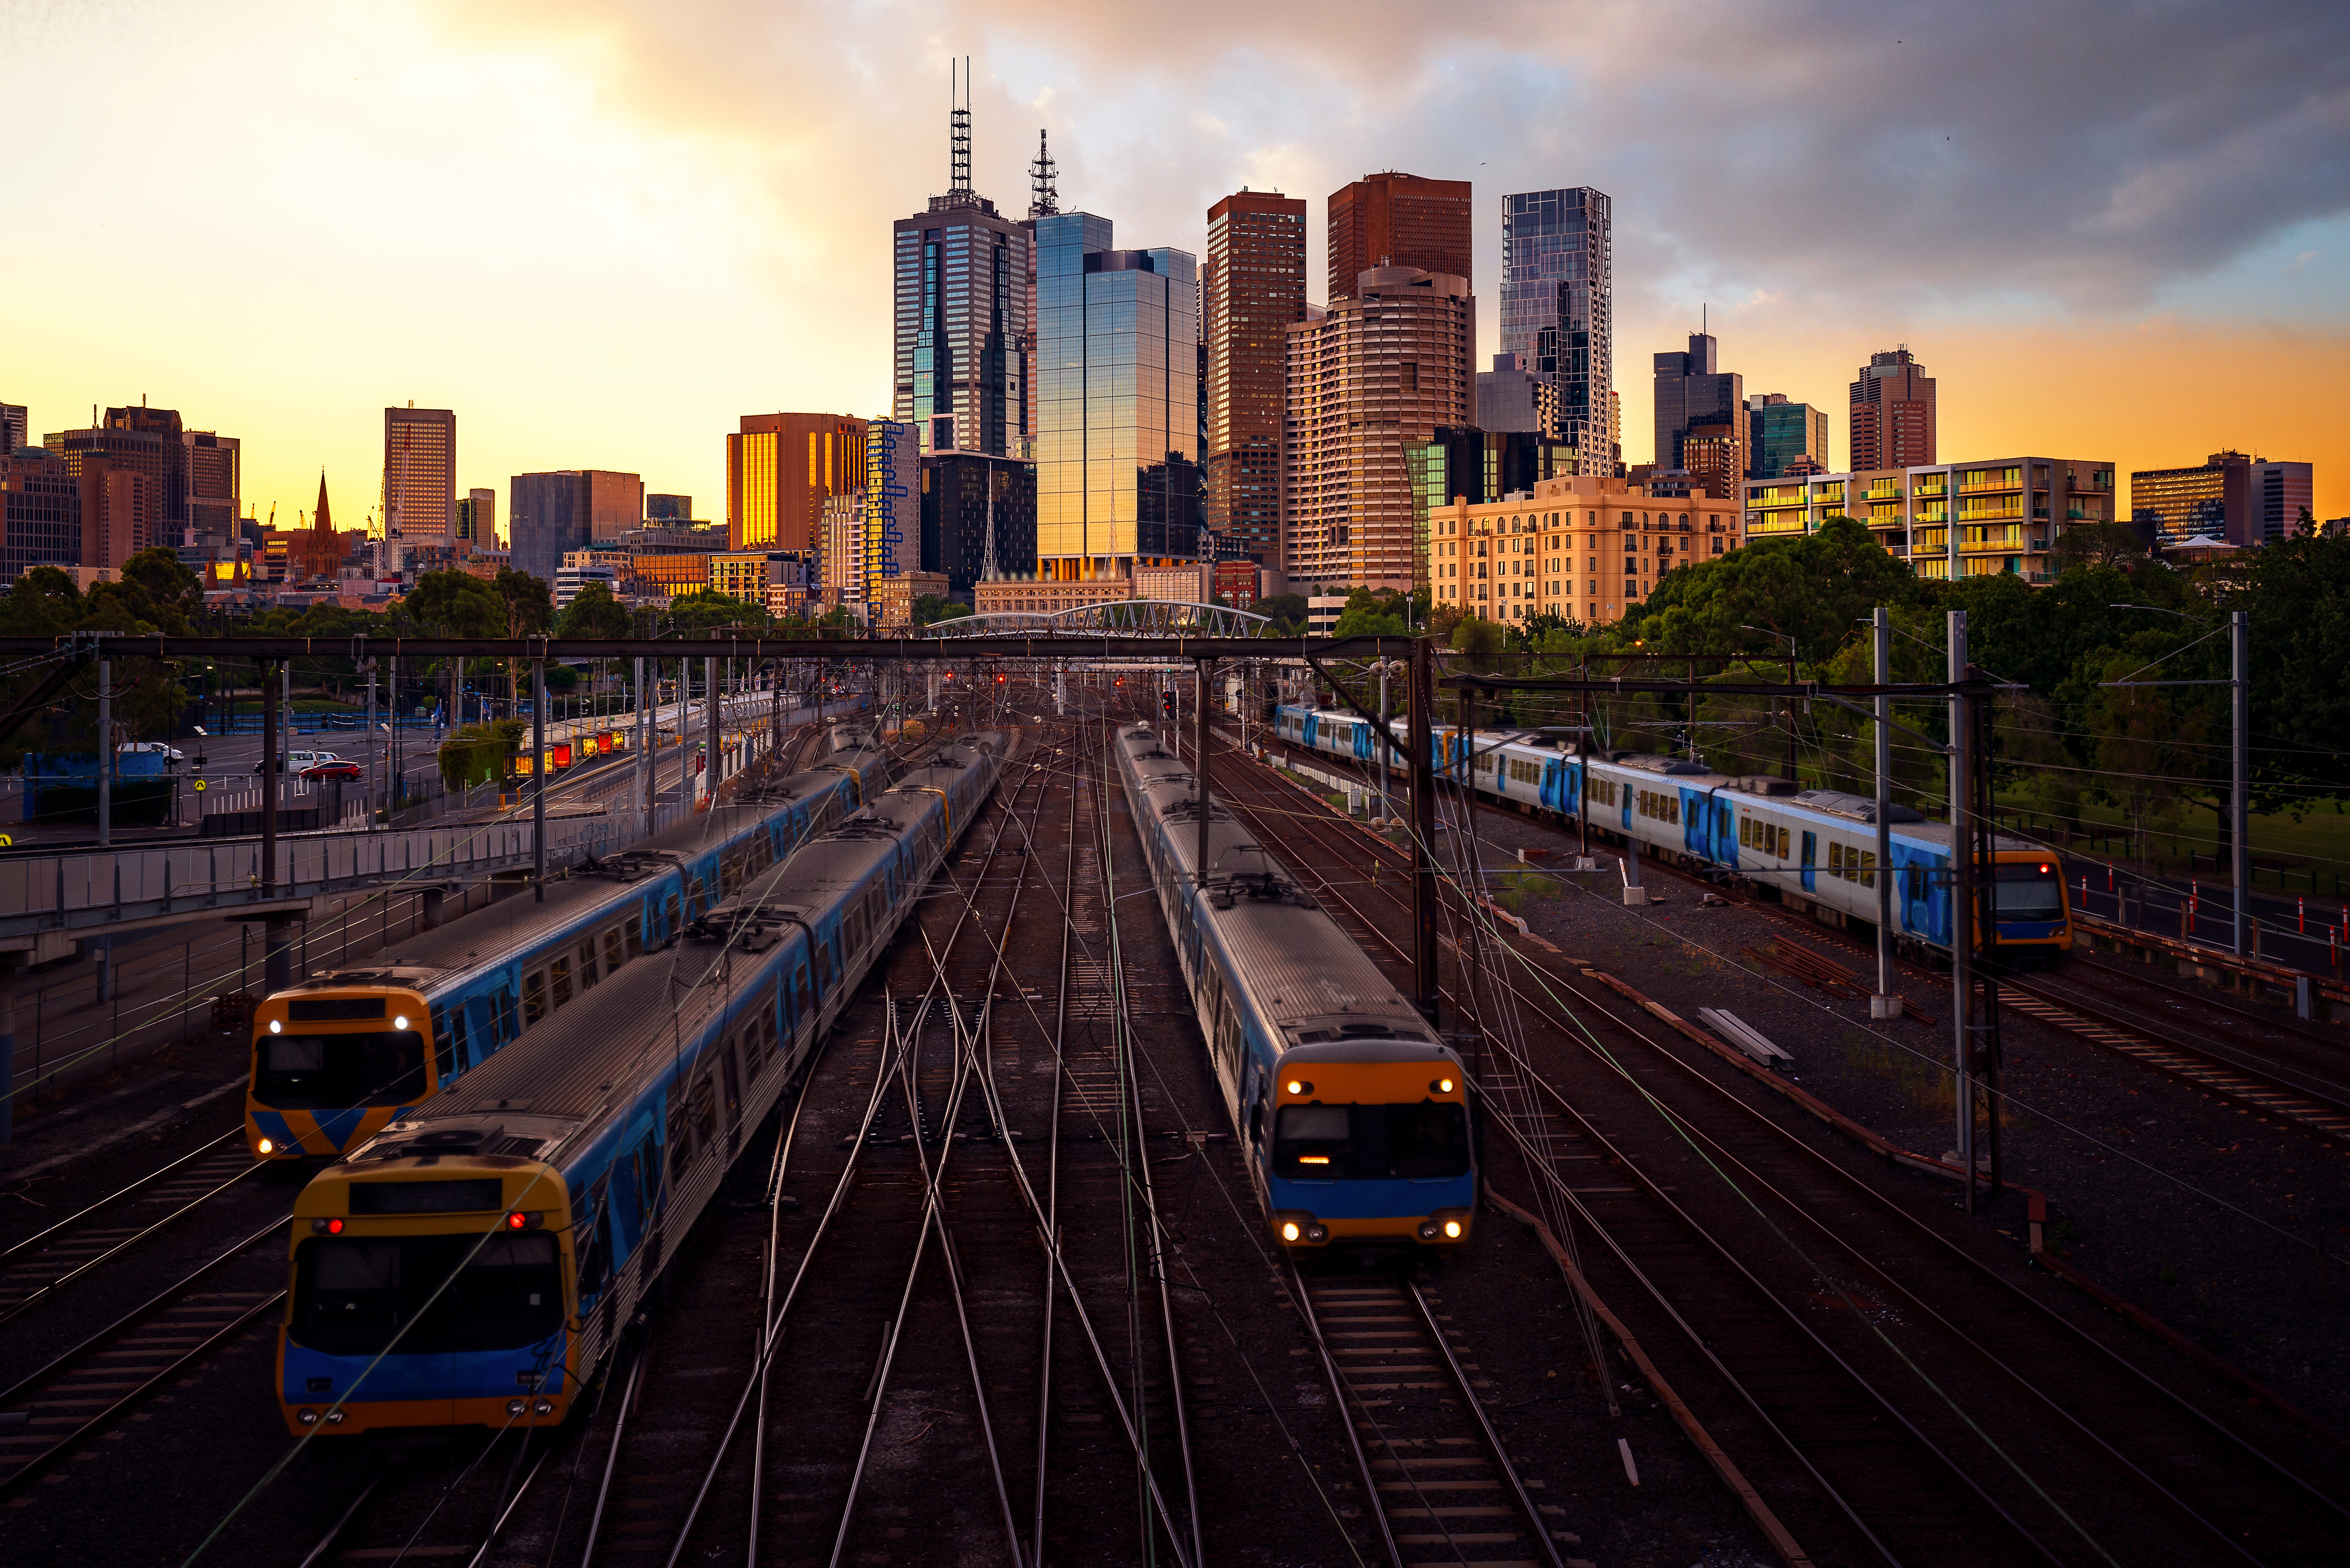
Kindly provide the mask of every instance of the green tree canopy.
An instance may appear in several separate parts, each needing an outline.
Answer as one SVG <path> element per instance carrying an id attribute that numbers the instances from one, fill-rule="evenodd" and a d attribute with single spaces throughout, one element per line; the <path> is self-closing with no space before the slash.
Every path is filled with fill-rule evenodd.
<path id="1" fill-rule="evenodd" d="M 1641 647 L 1649 652 L 1784 654 L 1791 637 L 1800 662 L 1814 667 L 1836 652 L 1876 606 L 1912 603 L 1925 591 L 1906 564 L 1887 554 L 1862 524 L 1847 517 L 1831 516 L 1814 534 L 1766 540 L 1668 574 L 1642 604 L 1630 607 L 1613 628 L 1611 640 L 1619 648 Z"/>
<path id="2" fill-rule="evenodd" d="M 592 580 L 582 585 L 571 603 L 556 618 L 556 635 L 565 637 L 619 639 L 630 635 L 631 618 L 626 607 L 614 597 L 606 583 Z"/>

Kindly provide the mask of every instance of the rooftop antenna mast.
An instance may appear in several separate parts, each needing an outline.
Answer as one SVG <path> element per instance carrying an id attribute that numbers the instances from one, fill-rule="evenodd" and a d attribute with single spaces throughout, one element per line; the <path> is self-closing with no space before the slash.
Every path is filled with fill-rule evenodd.
<path id="1" fill-rule="evenodd" d="M 1040 128 L 1038 154 L 1029 166 L 1032 197 L 1028 216 L 1032 218 L 1058 214 L 1056 165 L 1049 151 L 1045 130 Z"/>
<path id="2" fill-rule="evenodd" d="M 969 58 L 964 59 L 961 99 L 956 98 L 954 61 L 951 60 L 951 192 L 965 192 L 972 191 Z"/>

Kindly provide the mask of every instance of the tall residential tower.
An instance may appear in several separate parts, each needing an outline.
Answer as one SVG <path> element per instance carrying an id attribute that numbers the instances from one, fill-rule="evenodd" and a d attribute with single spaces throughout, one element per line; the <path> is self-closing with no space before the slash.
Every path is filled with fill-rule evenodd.
<path id="1" fill-rule="evenodd" d="M 1284 405 L 1286 328 L 1305 318 L 1306 202 L 1280 194 L 1243 190 L 1210 207 L 1204 290 L 1208 413 L 1205 520 L 1224 540 L 1224 546 L 1264 566 L 1280 565 L 1280 458 Z"/>
<path id="2" fill-rule="evenodd" d="M 412 402 L 405 408 L 386 408 L 381 501 L 386 539 L 409 544 L 445 544 L 455 535 L 455 419 L 452 410 L 417 409 Z"/>
<path id="3" fill-rule="evenodd" d="M 1390 171 L 1371 174 L 1330 194 L 1327 205 L 1328 300 L 1332 306 L 1353 294 L 1360 275 L 1370 269 L 1411 268 L 1468 279 L 1473 277 L 1471 182 L 1437 180 Z"/>
<path id="4" fill-rule="evenodd" d="M 1937 461 L 1936 383 L 1905 348 L 1874 354 L 1851 385 L 1848 463 L 1855 472 L 1934 464 Z"/>
<path id="5" fill-rule="evenodd" d="M 1559 437 L 1577 448 L 1579 472 L 1588 475 L 1610 475 L 1621 455 L 1613 447 L 1609 395 L 1613 388 L 1612 285 L 1612 204 L 1608 195 L 1588 188 L 1565 188 L 1507 195 L 1503 199 L 1500 347 L 1556 389 Z"/>

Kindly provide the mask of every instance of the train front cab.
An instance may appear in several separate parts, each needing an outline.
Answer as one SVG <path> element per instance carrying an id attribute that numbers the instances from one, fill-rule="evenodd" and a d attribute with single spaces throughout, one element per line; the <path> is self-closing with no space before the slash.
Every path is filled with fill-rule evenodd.
<path id="1" fill-rule="evenodd" d="M 2033 847 L 1996 850 L 1994 857 L 1992 906 L 1998 954 L 2010 961 L 2051 962 L 2071 948 L 2073 938 L 2068 889 L 2064 878 L 2062 860 L 2052 852 Z"/>
<path id="2" fill-rule="evenodd" d="M 1472 1229 L 1477 1180 L 1470 1129 L 1466 1079 L 1458 1058 L 1447 1048 L 1401 1041 L 1344 1040 L 1297 1046 L 1279 1056 L 1272 1085 L 1271 1123 L 1263 1145 L 1269 1213 L 1276 1241 L 1300 1256 L 1336 1249 L 1423 1248 L 1447 1253 L 1468 1241 Z"/>
<path id="3" fill-rule="evenodd" d="M 294 1206 L 286 1314 L 279 1336 L 276 1384 L 288 1431 L 343 1435 L 386 1428 L 555 1425 L 565 1417 L 573 1390 L 571 1215 L 563 1179 L 554 1168 L 531 1158 L 427 1152 L 355 1170 L 338 1167 L 308 1184 Z"/>
<path id="4" fill-rule="evenodd" d="M 428 1096 L 455 1067 L 435 1045 L 430 1013 L 421 993 L 411 988 L 371 987 L 289 992 L 267 998 L 255 1011 L 244 1125 L 249 1147 L 257 1158 L 280 1161 L 333 1159 L 358 1147 Z"/>

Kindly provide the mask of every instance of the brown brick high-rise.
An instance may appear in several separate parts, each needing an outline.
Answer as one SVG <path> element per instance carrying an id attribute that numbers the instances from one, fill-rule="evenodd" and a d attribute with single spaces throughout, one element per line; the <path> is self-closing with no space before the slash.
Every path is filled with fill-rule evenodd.
<path id="1" fill-rule="evenodd" d="M 1928 465 L 1937 462 L 1936 383 L 1905 348 L 1873 354 L 1869 364 L 1861 368 L 1850 390 L 1849 467 L 1856 472 Z"/>
<path id="2" fill-rule="evenodd" d="M 1280 469 L 1286 377 L 1286 327 L 1305 318 L 1306 202 L 1278 193 L 1241 191 L 1210 207 L 1204 280 L 1207 372 L 1206 524 L 1263 566 L 1281 565 Z"/>
<path id="3" fill-rule="evenodd" d="M 1408 267 L 1465 278 L 1473 278 L 1470 182 L 1434 180 L 1392 171 L 1368 175 L 1332 193 L 1328 199 L 1328 301 L 1333 304 L 1352 295 L 1359 274 L 1374 268 Z"/>

